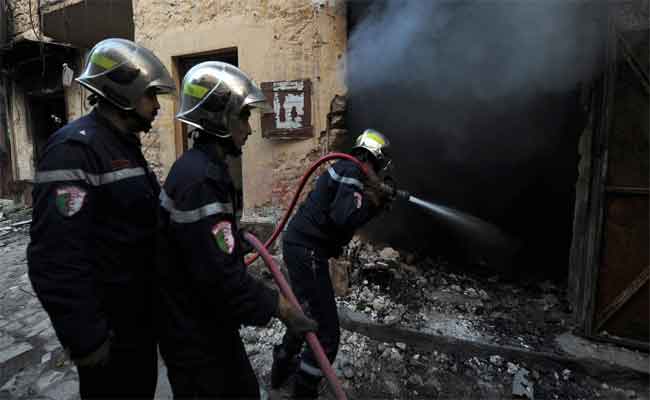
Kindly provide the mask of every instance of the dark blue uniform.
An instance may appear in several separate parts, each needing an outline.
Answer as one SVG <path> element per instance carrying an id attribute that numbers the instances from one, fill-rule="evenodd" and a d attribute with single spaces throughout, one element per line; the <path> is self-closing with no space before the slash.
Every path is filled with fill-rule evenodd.
<path id="1" fill-rule="evenodd" d="M 330 362 L 334 361 L 338 350 L 340 331 L 335 300 L 328 265 L 328 258 L 340 255 L 343 246 L 347 245 L 356 231 L 376 215 L 379 210 L 364 195 L 365 174 L 351 161 L 343 160 L 337 162 L 318 178 L 315 187 L 292 219 L 286 232 L 283 237 L 283 253 L 290 277 L 293 290 L 308 314 L 318 322 L 319 326 L 317 336 Z M 306 346 L 301 356 L 300 371 L 303 375 L 314 377 L 313 382 L 322 375 L 314 356 Z M 283 358 L 291 357 L 299 352 L 305 339 L 288 331 L 283 340 L 281 348 L 284 353 Z"/>
<path id="2" fill-rule="evenodd" d="M 247 356 L 238 330 L 241 325 L 265 325 L 276 312 L 278 300 L 276 292 L 250 276 L 246 270 L 236 216 L 241 208 L 226 164 L 218 155 L 215 139 L 204 136 L 174 164 L 166 180 L 161 197 L 163 233 L 168 251 L 167 263 L 160 263 L 159 273 L 161 304 L 161 353 L 168 367 L 169 377 L 175 397 L 192 398 L 255 398 L 259 396 L 257 380 Z"/>
<path id="3" fill-rule="evenodd" d="M 38 166 L 34 181 L 31 238 L 27 253 L 30 279 L 37 295 L 50 317 L 59 340 L 73 358 L 86 356 L 95 350 L 112 334 L 111 357 L 109 365 L 79 368 L 81 398 L 153 397 L 157 378 L 156 342 L 153 328 L 152 289 L 156 243 L 158 183 L 143 156 L 137 135 L 121 133 L 95 111 L 63 127 L 51 136 Z"/>

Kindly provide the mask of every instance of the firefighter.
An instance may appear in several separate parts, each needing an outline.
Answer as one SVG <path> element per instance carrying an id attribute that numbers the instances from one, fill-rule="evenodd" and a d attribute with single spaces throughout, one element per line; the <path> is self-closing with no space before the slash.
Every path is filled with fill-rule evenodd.
<path id="1" fill-rule="evenodd" d="M 173 164 L 160 196 L 163 237 L 169 250 L 166 263 L 160 263 L 160 349 L 168 369 L 168 375 L 175 398 L 258 398 L 260 394 L 256 377 L 248 358 L 238 330 L 241 325 L 265 326 L 273 315 L 279 318 L 298 336 L 316 329 L 315 322 L 290 305 L 285 298 L 248 274 L 244 262 L 245 246 L 236 216 L 240 214 L 242 204 L 238 197 L 225 158 L 241 156 L 241 149 L 251 132 L 249 121 L 251 110 L 268 107 L 264 96 L 255 83 L 236 67 L 223 62 L 203 62 L 190 69 L 183 79 L 181 106 L 176 118 L 193 128 L 194 145 Z"/>
<path id="2" fill-rule="evenodd" d="M 338 350 L 340 331 L 333 289 L 329 274 L 328 259 L 340 255 L 344 246 L 348 244 L 355 232 L 388 205 L 389 197 L 380 190 L 378 174 L 388 168 L 390 161 L 387 153 L 389 142 L 382 133 L 368 128 L 357 139 L 351 153 L 369 168 L 370 176 L 366 176 L 357 165 L 346 159 L 335 163 L 317 179 L 315 186 L 292 219 L 283 238 L 283 253 L 294 292 L 307 314 L 318 322 L 319 328 L 317 336 L 330 362 L 333 363 Z M 306 345 L 298 360 L 297 356 L 303 347 L 303 338 L 287 330 L 281 344 L 274 347 L 271 380 L 272 388 L 279 388 L 295 372 L 293 391 L 293 398 L 316 398 L 318 394 L 317 388 L 323 375 L 310 348 Z"/>
<path id="3" fill-rule="evenodd" d="M 175 85 L 167 70 L 152 52 L 128 40 L 107 39 L 98 43 L 89 53 L 84 71 L 76 80 L 91 93 L 92 111 L 55 132 L 49 139 L 36 171 L 33 192 L 33 217 L 27 254 L 29 275 L 33 288 L 49 316 L 59 340 L 78 369 L 81 399 L 110 398 L 154 398 L 157 377 L 157 355 L 152 306 L 157 224 L 157 200 L 160 189 L 157 179 L 144 158 L 138 133 L 149 131 L 160 107 L 157 95 L 175 92 Z"/>

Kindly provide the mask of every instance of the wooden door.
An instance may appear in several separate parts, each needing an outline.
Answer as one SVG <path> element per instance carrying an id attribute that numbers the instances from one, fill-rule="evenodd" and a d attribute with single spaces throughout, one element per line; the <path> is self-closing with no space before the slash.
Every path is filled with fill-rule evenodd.
<path id="1" fill-rule="evenodd" d="M 610 114 L 610 125 L 607 134 L 604 156 L 602 199 L 603 212 L 601 245 L 592 333 L 609 335 L 648 343 L 650 335 L 650 294 L 649 181 L 649 101 L 650 87 L 648 79 L 649 30 L 615 31 L 613 52 L 616 56 L 613 87 L 607 110 Z"/>

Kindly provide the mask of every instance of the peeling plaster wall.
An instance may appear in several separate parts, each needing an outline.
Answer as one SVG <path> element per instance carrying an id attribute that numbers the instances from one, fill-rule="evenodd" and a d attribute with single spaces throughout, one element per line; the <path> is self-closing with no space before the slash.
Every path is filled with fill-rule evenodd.
<path id="1" fill-rule="evenodd" d="M 13 10 L 10 29 L 10 35 L 13 36 L 28 32 L 31 37 L 35 33 L 30 31 L 35 30 L 40 36 L 40 29 L 39 12 L 50 12 L 60 8 L 66 7 L 83 1 L 85 0 L 7 0 L 10 4 L 11 9 Z M 30 14 L 30 5 L 31 7 L 31 17 Z"/>
<path id="2" fill-rule="evenodd" d="M 338 70 L 339 63 L 344 54 L 347 39 L 345 5 L 343 0 L 314 1 L 302 0 L 266 0 L 176 1 L 134 0 L 135 41 L 152 49 L 172 71 L 172 57 L 237 47 L 239 67 L 253 77 L 258 83 L 283 80 L 310 79 L 313 85 L 312 118 L 315 138 L 292 142 L 274 142 L 262 138 L 259 117 L 252 117 L 251 122 L 253 133 L 247 143 L 243 160 L 245 208 L 278 205 L 276 201 L 285 201 L 287 191 L 293 191 L 294 179 L 301 175 L 305 166 L 320 154 L 320 133 L 325 130 L 330 101 L 337 94 L 344 94 L 345 86 Z M 154 128 L 158 133 L 159 160 L 165 175 L 176 158 L 173 116 L 174 102 L 163 99 L 161 113 Z"/>
<path id="3" fill-rule="evenodd" d="M 10 6 L 13 12 L 12 12 L 9 29 L 9 33 L 10 37 L 23 34 L 32 38 L 36 37 L 35 31 L 40 36 L 39 10 L 38 12 L 37 0 L 10 0 Z M 30 5 L 31 7 L 31 17 L 30 14 Z"/>

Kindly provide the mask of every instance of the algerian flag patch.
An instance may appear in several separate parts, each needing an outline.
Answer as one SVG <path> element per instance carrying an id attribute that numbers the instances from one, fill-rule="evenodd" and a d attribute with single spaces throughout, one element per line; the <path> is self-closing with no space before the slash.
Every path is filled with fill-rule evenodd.
<path id="1" fill-rule="evenodd" d="M 359 209 L 361 208 L 362 204 L 363 198 L 362 194 L 358 192 L 354 192 L 353 195 L 355 200 L 356 208 Z"/>
<path id="2" fill-rule="evenodd" d="M 70 217 L 80 211 L 84 204 L 87 194 L 86 190 L 76 186 L 65 186 L 56 189 L 56 207 L 60 214 L 66 217 Z"/>
<path id="3" fill-rule="evenodd" d="M 228 254 L 232 254 L 234 250 L 235 244 L 235 240 L 233 236 L 231 223 L 227 221 L 222 221 L 213 226 L 212 231 L 213 236 L 218 247 L 224 252 Z"/>

